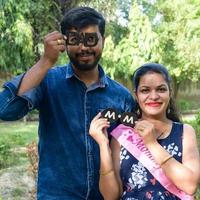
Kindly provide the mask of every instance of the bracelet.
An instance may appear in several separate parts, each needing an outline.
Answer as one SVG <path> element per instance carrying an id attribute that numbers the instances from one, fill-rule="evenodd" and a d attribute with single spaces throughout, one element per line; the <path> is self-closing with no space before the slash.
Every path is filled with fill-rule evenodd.
<path id="1" fill-rule="evenodd" d="M 161 166 L 166 163 L 166 162 L 172 158 L 174 157 L 171 155 L 167 156 L 160 164 L 160 166 Z"/>
<path id="2" fill-rule="evenodd" d="M 101 172 L 100 170 L 100 175 L 102 176 L 106 176 L 112 173 L 114 173 L 114 171 L 115 170 L 111 169 L 110 170 L 106 172 Z"/>

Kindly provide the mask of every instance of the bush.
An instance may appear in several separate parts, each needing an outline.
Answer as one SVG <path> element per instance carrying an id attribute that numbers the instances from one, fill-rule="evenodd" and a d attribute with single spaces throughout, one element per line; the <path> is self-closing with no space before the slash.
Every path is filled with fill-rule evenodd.
<path id="1" fill-rule="evenodd" d="M 186 111 L 193 109 L 193 106 L 191 102 L 186 100 L 180 99 L 182 100 L 178 100 L 177 102 L 177 106 L 178 108 L 181 112 Z"/>

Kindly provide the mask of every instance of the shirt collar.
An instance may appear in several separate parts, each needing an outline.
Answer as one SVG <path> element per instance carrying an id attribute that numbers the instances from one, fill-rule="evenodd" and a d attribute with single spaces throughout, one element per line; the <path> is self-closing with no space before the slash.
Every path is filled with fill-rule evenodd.
<path id="1" fill-rule="evenodd" d="M 98 65 L 99 75 L 99 81 L 100 82 L 96 83 L 99 87 L 106 87 L 108 84 L 108 78 L 105 73 L 103 69 L 100 65 Z M 67 66 L 66 71 L 66 79 L 73 77 L 73 76 L 77 78 L 77 77 L 74 71 L 71 63 L 70 62 Z"/>

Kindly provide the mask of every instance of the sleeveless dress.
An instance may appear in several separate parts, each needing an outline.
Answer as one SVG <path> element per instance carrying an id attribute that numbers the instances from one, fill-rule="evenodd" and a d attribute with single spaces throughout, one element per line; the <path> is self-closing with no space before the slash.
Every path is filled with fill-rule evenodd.
<path id="1" fill-rule="evenodd" d="M 121 200 L 179 200 L 179 198 L 167 191 L 151 174 L 141 163 L 122 146 L 121 145 L 120 156 L 120 162 L 121 166 L 120 173 L 123 185 L 123 191 L 124 191 L 122 195 Z M 158 141 L 174 158 L 180 162 L 182 162 L 182 149 L 183 127 L 182 123 L 173 122 L 171 131 L 168 137 L 164 139 L 159 139 Z"/>

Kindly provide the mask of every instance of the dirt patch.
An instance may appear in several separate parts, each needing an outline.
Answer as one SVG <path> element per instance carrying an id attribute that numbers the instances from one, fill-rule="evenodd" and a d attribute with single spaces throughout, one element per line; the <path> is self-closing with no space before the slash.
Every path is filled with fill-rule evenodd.
<path id="1" fill-rule="evenodd" d="M 27 166 L 17 166 L 19 167 L 14 167 L 6 169 L 0 171 L 0 200 L 30 200 L 31 198 L 31 192 L 34 187 L 35 183 L 33 179 L 27 170 Z"/>

